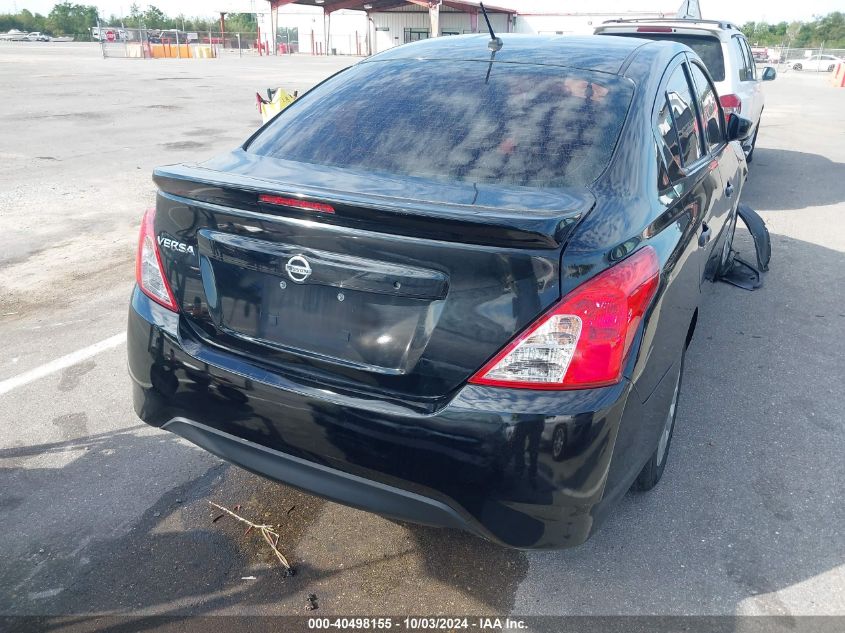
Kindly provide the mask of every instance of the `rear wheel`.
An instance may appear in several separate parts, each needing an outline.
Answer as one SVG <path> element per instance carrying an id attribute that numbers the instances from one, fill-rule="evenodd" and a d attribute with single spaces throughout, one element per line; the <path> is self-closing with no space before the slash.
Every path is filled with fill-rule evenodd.
<path id="1" fill-rule="evenodd" d="M 685 351 L 681 355 L 677 372 L 674 378 L 674 387 L 656 449 L 630 488 L 635 491 L 647 491 L 653 488 L 660 480 L 665 469 L 674 428 L 684 367 Z"/>
<path id="2" fill-rule="evenodd" d="M 799 71 L 801 71 L 803 68 L 802 64 L 798 63 L 793 65 L 793 69 Z"/>
<path id="3" fill-rule="evenodd" d="M 833 72 L 835 65 L 832 64 L 828 66 L 827 71 L 828 72 Z"/>

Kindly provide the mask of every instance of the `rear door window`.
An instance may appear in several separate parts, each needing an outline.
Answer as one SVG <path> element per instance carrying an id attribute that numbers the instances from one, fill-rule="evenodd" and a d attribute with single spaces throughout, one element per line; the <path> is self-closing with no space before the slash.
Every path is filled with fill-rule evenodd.
<path id="1" fill-rule="evenodd" d="M 679 140 L 682 162 L 684 166 L 688 166 L 700 159 L 702 155 L 701 142 L 695 108 L 693 104 L 693 96 L 682 65 L 674 70 L 667 84 L 666 95 Z"/>
<path id="2" fill-rule="evenodd" d="M 756 61 L 755 61 L 749 45 L 746 39 L 742 38 L 738 38 L 741 42 L 744 53 L 746 65 L 748 69 L 748 75 L 747 73 L 748 80 L 756 80 L 757 76 Z"/>
<path id="3" fill-rule="evenodd" d="M 733 49 L 733 54 L 737 62 L 738 81 L 747 81 L 752 79 L 749 63 L 743 44 L 739 37 L 734 36 L 731 40 L 731 45 Z"/>
<path id="4" fill-rule="evenodd" d="M 689 67 L 695 88 L 698 105 L 704 127 L 705 135 L 708 147 L 711 151 L 724 142 L 723 130 L 721 121 L 722 119 L 715 91 L 703 71 L 694 63 L 690 63 Z"/>
<path id="5" fill-rule="evenodd" d="M 554 66 L 437 60 L 396 60 L 359 63 L 322 84 L 281 112 L 247 147 L 249 153 L 376 174 L 408 176 L 442 180 L 543 187 L 583 186 L 595 180 L 608 164 L 627 113 L 633 91 L 630 80 L 610 75 Z"/>
<path id="6" fill-rule="evenodd" d="M 661 148 L 666 169 L 665 182 L 662 173 L 660 177 L 661 181 L 659 184 L 661 189 L 666 188 L 669 184 L 678 180 L 681 176 L 682 161 L 681 156 L 680 143 L 673 119 L 669 100 L 664 93 L 662 101 L 658 104 L 657 121 L 657 132 L 662 141 Z"/>

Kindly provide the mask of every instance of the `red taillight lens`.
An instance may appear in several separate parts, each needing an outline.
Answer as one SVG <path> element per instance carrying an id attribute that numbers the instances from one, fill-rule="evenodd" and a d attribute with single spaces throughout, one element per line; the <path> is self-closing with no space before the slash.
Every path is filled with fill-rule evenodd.
<path id="1" fill-rule="evenodd" d="M 643 32 L 666 33 L 672 33 L 674 29 L 670 27 L 658 26 L 641 26 L 637 28 L 637 32 Z"/>
<path id="2" fill-rule="evenodd" d="M 739 97 L 734 94 L 721 95 L 720 100 L 724 113 L 725 117 L 731 114 L 739 114 L 741 111 L 742 103 Z"/>
<path id="3" fill-rule="evenodd" d="M 164 270 L 157 244 L 154 230 L 155 208 L 150 208 L 145 213 L 142 219 L 136 263 L 136 281 L 140 289 L 148 296 L 161 305 L 173 311 L 179 311 L 171 289 L 164 275 Z"/>
<path id="4" fill-rule="evenodd" d="M 274 205 L 287 206 L 292 208 L 316 211 L 324 213 L 335 214 L 335 209 L 327 204 L 299 199 L 295 198 L 285 197 L 267 194 L 260 194 L 258 197 L 259 202 Z"/>
<path id="5" fill-rule="evenodd" d="M 621 379 L 624 362 L 638 327 L 658 288 L 660 268 L 656 253 L 651 246 L 647 246 L 583 284 L 561 299 L 555 306 L 509 344 L 470 379 L 472 384 L 537 389 L 583 389 L 615 384 Z"/>

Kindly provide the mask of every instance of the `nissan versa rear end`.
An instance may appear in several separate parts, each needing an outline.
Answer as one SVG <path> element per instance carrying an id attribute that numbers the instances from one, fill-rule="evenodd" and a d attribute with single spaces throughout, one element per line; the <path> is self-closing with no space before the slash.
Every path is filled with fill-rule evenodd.
<path id="1" fill-rule="evenodd" d="M 745 166 L 726 139 L 715 96 L 693 105 L 712 86 L 689 69 L 698 58 L 683 45 L 601 37 L 567 38 L 505 36 L 500 51 L 490 51 L 487 36 L 469 35 L 398 47 L 344 70 L 301 97 L 235 151 L 205 162 L 156 169 L 157 202 L 144 216 L 127 332 L 137 415 L 251 471 L 333 500 L 396 518 L 468 530 L 499 543 L 522 548 L 568 547 L 585 541 L 629 487 L 651 488 L 663 472 L 679 390 L 684 350 L 695 325 L 702 275 L 722 250 L 734 204 L 724 196 L 725 182 Z M 688 109 L 662 97 L 674 68 L 688 89 L 671 88 Z M 663 150 L 660 111 L 678 137 Z M 698 134 L 715 112 L 714 146 Z"/>

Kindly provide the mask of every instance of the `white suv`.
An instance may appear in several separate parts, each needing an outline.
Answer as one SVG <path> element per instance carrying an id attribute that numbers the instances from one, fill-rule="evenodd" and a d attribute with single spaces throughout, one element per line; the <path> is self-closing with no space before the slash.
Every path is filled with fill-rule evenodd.
<path id="1" fill-rule="evenodd" d="M 764 105 L 764 99 L 761 81 L 773 80 L 776 76 L 774 67 L 767 67 L 759 74 L 749 45 L 741 31 L 730 22 L 709 20 L 676 18 L 672 19 L 651 19 L 609 20 L 594 30 L 596 34 L 632 37 L 654 40 L 668 40 L 683 43 L 696 52 L 707 68 L 715 84 L 725 115 L 736 113 L 752 122 L 752 133 L 743 144 L 747 159 L 751 161 Z"/>

